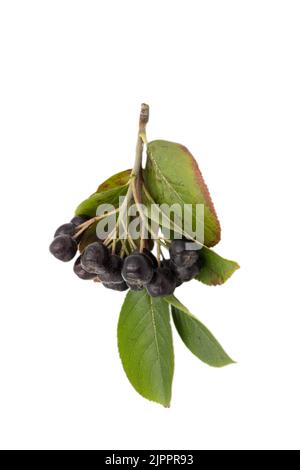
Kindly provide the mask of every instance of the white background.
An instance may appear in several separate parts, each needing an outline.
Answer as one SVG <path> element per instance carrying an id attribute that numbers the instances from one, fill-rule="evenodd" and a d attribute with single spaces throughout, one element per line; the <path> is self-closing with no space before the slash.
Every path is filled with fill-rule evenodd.
<path id="1" fill-rule="evenodd" d="M 9 1 L 0 3 L 0 133 L 1 191 L 0 448 L 47 449 L 299 449 L 299 362 L 300 356 L 299 249 L 300 69 L 299 64 L 300 20 L 299 1 L 222 1 L 54 1 Z M 205 366 L 187 350 L 174 333 L 176 361 L 172 406 L 169 410 L 141 398 L 128 383 L 119 360 L 116 341 L 116 326 L 123 295 L 74 278 L 71 263 L 61 264 L 47 252 L 55 228 L 70 219 L 77 204 L 94 190 L 110 174 L 132 166 L 140 102 L 145 101 L 151 105 L 151 117 L 148 129 L 148 139 L 162 138 L 186 144 L 197 158 L 212 195 L 224 231 L 217 252 L 240 263 L 241 269 L 222 287 L 207 287 L 193 281 L 178 290 L 178 296 L 213 332 L 239 364 L 220 370 Z"/>

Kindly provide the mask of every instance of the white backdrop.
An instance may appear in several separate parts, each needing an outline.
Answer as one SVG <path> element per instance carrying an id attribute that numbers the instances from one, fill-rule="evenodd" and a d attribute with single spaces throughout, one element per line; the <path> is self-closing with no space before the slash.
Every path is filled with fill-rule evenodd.
<path id="1" fill-rule="evenodd" d="M 299 2 L 286 0 L 167 1 L 25 1 L 2 1 L 0 5 L 0 99 L 1 215 L 0 412 L 0 448 L 193 449 L 299 449 L 299 398 L 300 320 L 299 297 L 299 190 L 300 126 Z M 172 406 L 169 410 L 141 398 L 128 383 L 119 360 L 116 341 L 116 326 L 123 295 L 77 279 L 72 272 L 72 264 L 61 264 L 47 252 L 55 227 L 70 219 L 77 204 L 96 189 L 97 185 L 112 173 L 132 166 L 140 105 L 144 101 L 151 105 L 148 139 L 163 138 L 185 144 L 196 157 L 211 192 L 222 226 L 222 240 L 215 251 L 240 263 L 241 269 L 223 286 L 213 288 L 192 281 L 178 290 L 178 296 L 212 331 L 238 364 L 221 370 L 206 367 L 186 349 L 174 333 L 176 359 Z"/>

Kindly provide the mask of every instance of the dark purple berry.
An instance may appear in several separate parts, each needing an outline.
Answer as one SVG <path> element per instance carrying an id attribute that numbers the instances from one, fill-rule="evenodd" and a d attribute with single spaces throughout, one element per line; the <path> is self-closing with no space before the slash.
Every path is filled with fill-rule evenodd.
<path id="1" fill-rule="evenodd" d="M 169 250 L 171 257 L 173 257 L 182 253 L 185 251 L 185 240 L 183 239 L 175 239 L 173 240 L 172 240 Z"/>
<path id="2" fill-rule="evenodd" d="M 49 248 L 51 253 L 58 259 L 65 262 L 69 261 L 75 257 L 77 250 L 77 244 L 75 240 L 71 236 L 67 235 L 58 235 L 52 242 Z"/>
<path id="3" fill-rule="evenodd" d="M 147 249 L 144 249 L 142 253 L 143 254 L 149 258 L 151 260 L 153 268 L 157 268 L 158 267 L 158 263 L 157 259 L 151 251 Z"/>
<path id="4" fill-rule="evenodd" d="M 120 256 L 113 254 L 115 255 L 111 255 L 109 261 L 105 267 L 105 268 L 98 276 L 100 280 L 104 283 L 112 283 L 110 282 L 119 283 L 123 283 L 124 281 L 122 277 L 121 272 L 123 265 L 123 260 Z"/>
<path id="5" fill-rule="evenodd" d="M 179 267 L 184 267 L 188 268 L 198 262 L 199 258 L 199 249 L 197 249 L 197 245 L 190 241 L 179 239 L 177 240 L 173 240 L 169 249 L 171 260 Z M 196 249 L 192 249 L 193 246 Z"/>
<path id="6" fill-rule="evenodd" d="M 197 263 L 189 267 L 181 267 L 175 266 L 175 271 L 177 279 L 181 282 L 185 282 L 189 281 L 195 277 L 199 272 L 199 268 Z"/>
<path id="7" fill-rule="evenodd" d="M 102 282 L 105 287 L 114 290 L 120 291 L 124 291 L 128 289 L 128 287 L 121 274 L 121 270 L 123 265 L 123 259 L 119 256 L 114 254 L 110 256 L 109 261 L 106 266 L 102 273 L 99 273 L 98 277 Z"/>
<path id="8" fill-rule="evenodd" d="M 73 270 L 77 276 L 81 279 L 86 280 L 90 280 L 95 278 L 97 274 L 88 272 L 82 267 L 81 262 L 81 256 L 79 256 L 76 260 L 74 264 Z"/>
<path id="9" fill-rule="evenodd" d="M 169 259 L 165 259 L 161 262 L 161 266 L 169 269 L 174 273 L 176 280 L 176 287 L 179 287 L 182 283 L 183 282 L 179 279 L 178 279 L 176 274 L 177 268 L 175 264 Z"/>
<path id="10" fill-rule="evenodd" d="M 174 272 L 170 269 L 166 267 L 158 267 L 151 281 L 147 286 L 147 290 L 150 296 L 155 297 L 164 296 L 173 294 L 176 287 L 176 276 Z"/>
<path id="11" fill-rule="evenodd" d="M 162 267 L 173 270 L 173 264 L 170 259 L 163 259 L 161 262 L 161 267 Z"/>
<path id="12" fill-rule="evenodd" d="M 100 274 L 105 271 L 109 261 L 109 252 L 106 246 L 98 242 L 94 242 L 86 247 L 84 251 L 81 256 L 81 262 L 82 266 L 87 272 Z"/>
<path id="13" fill-rule="evenodd" d="M 91 218 L 88 216 L 83 215 L 81 216 L 74 216 L 71 220 L 71 224 L 72 222 L 75 226 L 76 227 L 82 224 Z"/>
<path id="14" fill-rule="evenodd" d="M 54 236 L 55 237 L 59 235 L 66 235 L 73 236 L 75 233 L 76 226 L 72 223 L 66 223 L 58 227 L 58 228 L 55 233 Z"/>
<path id="15" fill-rule="evenodd" d="M 154 272 L 152 261 L 150 258 L 142 253 L 134 253 L 125 258 L 123 267 L 122 272 L 122 276 L 124 280 L 128 283 L 133 286 L 142 287 L 148 284 L 151 280 L 153 276 Z"/>

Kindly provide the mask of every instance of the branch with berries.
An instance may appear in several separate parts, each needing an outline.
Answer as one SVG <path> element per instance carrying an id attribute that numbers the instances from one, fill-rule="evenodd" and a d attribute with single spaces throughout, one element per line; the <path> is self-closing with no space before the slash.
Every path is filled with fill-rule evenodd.
<path id="1" fill-rule="evenodd" d="M 160 140 L 147 142 L 146 127 L 149 120 L 149 106 L 143 103 L 141 107 L 135 159 L 133 168 L 113 175 L 99 186 L 97 191 L 79 205 L 71 221 L 60 226 L 56 231 L 49 251 L 58 259 L 65 262 L 72 260 L 79 251 L 73 270 L 80 279 L 97 281 L 106 288 L 118 291 L 128 291 L 121 310 L 118 325 L 118 343 L 121 360 L 129 381 L 142 396 L 168 407 L 170 403 L 174 366 L 173 347 L 170 317 L 172 316 L 175 327 L 186 346 L 203 362 L 214 367 L 222 367 L 233 362 L 212 334 L 174 295 L 175 290 L 184 283 L 194 279 L 208 285 L 221 285 L 240 267 L 234 262 L 221 257 L 211 249 L 220 241 L 220 225 L 208 190 L 195 159 L 185 147 L 176 143 Z M 145 146 L 147 150 L 146 164 L 143 168 L 143 154 Z M 199 220 L 199 206 L 202 216 Z"/>

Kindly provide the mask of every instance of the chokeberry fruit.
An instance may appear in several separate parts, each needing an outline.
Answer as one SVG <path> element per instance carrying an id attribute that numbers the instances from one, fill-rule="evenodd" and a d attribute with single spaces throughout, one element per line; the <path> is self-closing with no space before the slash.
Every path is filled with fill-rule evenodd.
<path id="1" fill-rule="evenodd" d="M 154 297 L 172 295 L 176 287 L 176 276 L 174 272 L 170 269 L 166 267 L 158 267 L 151 281 L 147 286 L 147 290 L 150 296 Z"/>
<path id="2" fill-rule="evenodd" d="M 82 267 L 81 262 L 81 256 L 79 256 L 76 260 L 73 267 L 73 270 L 77 276 L 81 279 L 86 280 L 90 280 L 95 278 L 97 274 L 88 272 Z"/>
<path id="3" fill-rule="evenodd" d="M 59 235 L 68 235 L 73 236 L 76 228 L 74 224 L 70 222 L 71 223 L 66 223 L 64 224 L 59 227 L 58 228 L 55 233 L 54 236 L 55 237 Z"/>
<path id="4" fill-rule="evenodd" d="M 49 248 L 51 253 L 58 259 L 65 262 L 69 261 L 74 258 L 77 251 L 77 244 L 75 240 L 71 236 L 67 235 L 58 235 L 51 243 Z"/>
<path id="5" fill-rule="evenodd" d="M 182 283 L 183 282 L 179 279 L 178 278 L 176 274 L 177 268 L 175 264 L 169 259 L 165 259 L 161 262 L 161 266 L 171 270 L 174 274 L 176 279 L 176 287 L 179 287 Z"/>
<path id="6" fill-rule="evenodd" d="M 81 216 L 74 216 L 71 220 L 70 222 L 74 224 L 75 226 L 76 227 L 82 224 L 91 218 L 88 216 L 83 215 Z"/>
<path id="7" fill-rule="evenodd" d="M 109 261 L 109 252 L 106 246 L 98 242 L 94 242 L 87 246 L 83 252 L 81 256 L 81 265 L 87 272 L 101 274 L 106 270 L 107 265 Z"/>
<path id="8" fill-rule="evenodd" d="M 183 266 L 181 267 L 175 266 L 174 270 L 175 270 L 176 275 L 177 279 L 181 282 L 185 282 L 189 281 L 195 277 L 199 272 L 199 267 L 197 263 L 189 267 L 185 267 Z"/>
<path id="9" fill-rule="evenodd" d="M 109 261 L 106 265 L 104 270 L 98 275 L 99 279 L 104 283 L 123 283 L 124 281 L 121 272 L 123 264 L 123 260 L 120 256 L 113 254 L 112 256 L 111 254 Z"/>
<path id="10" fill-rule="evenodd" d="M 157 268 L 158 267 L 158 263 L 157 259 L 151 251 L 145 248 L 144 248 L 142 252 L 142 254 L 148 257 L 152 264 L 153 268 Z M 140 253 L 137 251 L 133 253 Z"/>
<path id="11" fill-rule="evenodd" d="M 177 240 L 173 240 L 169 249 L 171 260 L 179 267 L 184 267 L 188 268 L 198 262 L 199 258 L 199 251 L 195 244 L 195 249 L 189 249 L 189 245 L 193 243 L 186 240 L 179 239 Z"/>
<path id="12" fill-rule="evenodd" d="M 147 285 L 151 280 L 153 276 L 154 271 L 152 260 L 148 259 L 150 258 L 142 253 L 134 253 L 125 258 L 122 270 L 122 276 L 126 283 L 140 287 Z"/>

